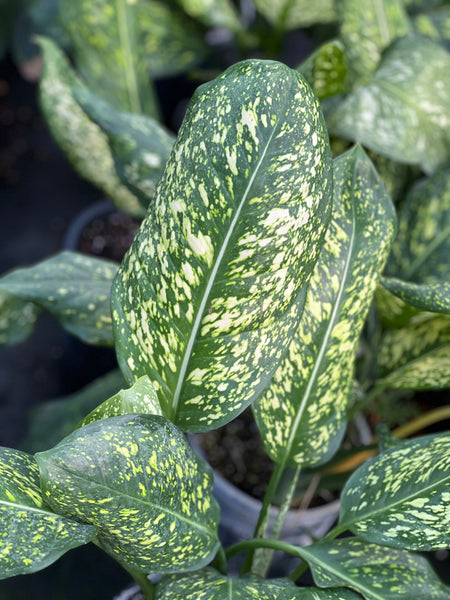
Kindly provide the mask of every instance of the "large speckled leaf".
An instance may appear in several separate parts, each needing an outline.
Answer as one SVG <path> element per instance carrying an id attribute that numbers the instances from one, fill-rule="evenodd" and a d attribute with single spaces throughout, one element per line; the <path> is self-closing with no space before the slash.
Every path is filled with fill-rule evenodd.
<path id="1" fill-rule="evenodd" d="M 408 17 L 401 0 L 370 0 L 363 2 L 356 0 L 341 0 L 336 4 L 341 23 L 340 31 L 342 40 L 346 49 L 346 53 L 352 73 L 363 80 L 368 79 L 378 66 L 383 52 L 394 40 L 407 34 L 410 30 L 410 25 Z"/>
<path id="2" fill-rule="evenodd" d="M 81 421 L 80 426 L 84 426 L 91 422 L 98 420 L 126 414 L 153 414 L 162 415 L 157 396 L 156 391 L 147 376 L 143 376 L 137 380 L 135 384 L 129 389 L 121 390 L 93 410 Z"/>
<path id="3" fill-rule="evenodd" d="M 315 97 L 299 74 L 278 62 L 248 61 L 237 64 L 195 94 L 149 213 L 121 266 L 112 293 L 113 315 L 119 363 L 129 383 L 147 373 L 157 390 L 163 413 L 186 431 L 200 431 L 226 423 L 251 403 L 268 383 L 297 324 L 302 305 L 295 300 L 311 274 L 328 223 L 331 200 L 331 162 L 324 123 Z"/>
<path id="4" fill-rule="evenodd" d="M 155 600 L 278 600 L 281 591 L 287 587 L 294 587 L 290 580 L 284 579 L 265 580 L 257 577 L 231 578 L 225 576 L 210 568 L 192 574 L 168 576 L 163 578 L 157 587 Z"/>
<path id="5" fill-rule="evenodd" d="M 194 454 L 181 432 L 169 421 L 160 416 L 126 415 L 91 423 L 77 430 L 52 449 L 36 455 L 45 499 L 54 510 L 66 516 L 94 524 L 98 530 L 98 540 L 107 552 L 129 567 L 148 572 L 180 572 L 201 568 L 211 561 L 218 547 L 217 532 L 219 508 L 211 493 L 213 476 L 208 466 Z"/>
<path id="6" fill-rule="evenodd" d="M 306 27 L 316 23 L 326 23 L 334 21 L 337 17 L 335 9 L 335 4 L 334 0 L 318 0 L 314 2 L 307 0 L 255 0 L 254 3 L 258 11 L 266 17 L 270 23 L 282 29 L 289 30 L 301 27 Z"/>
<path id="7" fill-rule="evenodd" d="M 450 547 L 450 432 L 441 434 L 425 436 L 408 441 L 386 451 L 362 466 L 350 477 L 342 493 L 339 525 L 368 541 L 391 547 L 425 551 Z"/>
<path id="8" fill-rule="evenodd" d="M 92 540 L 96 533 L 95 527 L 74 521 L 53 513 L 44 504 L 39 484 L 39 472 L 34 458 L 25 453 L 0 446 L 0 579 L 37 571 L 51 564 L 67 551 Z"/>
<path id="9" fill-rule="evenodd" d="M 388 331 L 384 335 L 377 350 L 378 369 L 381 380 L 386 386 L 396 389 L 411 389 L 415 390 L 446 389 L 450 384 L 450 315 L 435 315 L 431 313 L 420 313 L 410 319 L 406 327 Z"/>
<path id="10" fill-rule="evenodd" d="M 320 100 L 324 99 L 343 92 L 347 73 L 347 63 L 343 45 L 341 41 L 337 40 L 332 40 L 322 45 L 315 51 L 302 63 L 297 68 L 307 80 Z"/>
<path id="11" fill-rule="evenodd" d="M 81 0 L 77 2 L 70 0 L 59 0 L 61 21 L 69 36 L 74 56 L 76 68 L 91 91 L 105 100 L 118 110 L 158 117 L 159 113 L 148 73 L 147 59 L 140 22 L 140 13 L 145 2 L 125 0 Z"/>
<path id="12" fill-rule="evenodd" d="M 28 432 L 25 438 L 21 443 L 21 448 L 33 453 L 45 450 L 55 445 L 74 430 L 80 422 L 89 412 L 93 410 L 105 399 L 117 393 L 124 384 L 120 370 L 116 369 L 98 378 L 91 383 L 75 393 L 62 397 L 56 398 L 33 407 L 28 416 Z"/>
<path id="13" fill-rule="evenodd" d="M 306 548 L 299 548 L 299 553 L 310 564 L 316 584 L 321 587 L 336 586 L 347 586 L 361 593 L 366 600 L 410 600 L 414 598 L 425 600 L 450 600 L 450 589 L 441 582 L 425 558 L 413 553 L 385 547 L 369 543 L 357 538 L 337 539 L 330 543 L 318 543 Z"/>
<path id="14" fill-rule="evenodd" d="M 411 189 L 402 208 L 399 219 L 399 232 L 393 247 L 387 270 L 388 276 L 381 281 L 389 291 L 416 308 L 437 312 L 450 313 L 450 193 L 450 167 L 439 171 L 431 177 L 419 182 Z"/>
<path id="15" fill-rule="evenodd" d="M 68 331 L 87 343 L 101 345 L 112 345 L 113 341 L 110 310 L 109 304 L 112 281 L 117 271 L 117 265 L 113 262 L 69 251 L 65 251 L 32 267 L 19 268 L 3 276 L 0 281 L 0 341 L 7 343 L 21 340 L 29 333 L 40 311 L 44 309 L 53 314 Z M 13 330 L 20 326 L 20 321 L 15 320 L 20 311 L 23 311 L 24 336 Z M 32 302 L 35 307 L 29 308 Z"/>
<path id="16" fill-rule="evenodd" d="M 186 13 L 202 22 L 208 26 L 226 28 L 232 31 L 240 31 L 242 27 L 236 8 L 231 0 L 177 0 L 178 5 L 183 8 Z"/>
<path id="17" fill-rule="evenodd" d="M 345 411 L 351 396 L 355 350 L 380 272 L 386 259 L 395 230 L 395 214 L 393 206 L 370 161 L 360 147 L 356 147 L 334 161 L 334 203 L 331 223 L 326 234 L 325 241 L 308 288 L 305 309 L 294 337 L 269 389 L 253 406 L 257 422 L 267 451 L 276 463 L 297 463 L 301 465 L 313 465 L 330 458 L 339 445 L 345 425 Z"/>
<path id="18" fill-rule="evenodd" d="M 361 600 L 361 596 L 353 591 L 342 588 L 335 588 L 321 589 L 314 587 L 304 588 L 290 587 L 283 590 L 279 596 L 277 596 L 276 600 Z"/>
<path id="19" fill-rule="evenodd" d="M 450 8 L 444 6 L 438 10 L 437 10 L 415 16 L 413 20 L 413 26 L 415 30 L 418 33 L 440 43 L 448 50 L 450 51 Z"/>
<path id="20" fill-rule="evenodd" d="M 44 68 L 39 90 L 41 108 L 53 136 L 79 174 L 98 187 L 121 209 L 136 215 L 142 215 L 143 210 L 139 201 L 131 191 L 122 185 L 116 173 L 113 159 L 107 137 L 95 123 L 86 115 L 73 95 L 73 87 L 82 85 L 64 55 L 52 41 L 40 38 L 40 44 L 43 50 Z"/>
<path id="21" fill-rule="evenodd" d="M 174 137 L 154 119 L 146 116 L 116 111 L 109 105 L 92 94 L 84 87 L 73 87 L 74 97 L 92 121 L 96 123 L 107 137 L 116 171 L 122 182 L 140 201 L 143 206 L 147 207 L 149 203 L 154 197 L 157 183 L 160 179 L 174 142 Z"/>
<path id="22" fill-rule="evenodd" d="M 395 43 L 387 50 L 372 80 L 352 93 L 334 110 L 329 113 L 327 121 L 330 132 L 343 138 L 361 142 L 365 147 L 399 162 L 421 165 L 426 172 L 432 172 L 449 158 L 450 136 L 450 114 L 449 107 L 450 87 L 450 54 L 436 43 L 420 36 L 406 36 Z"/>

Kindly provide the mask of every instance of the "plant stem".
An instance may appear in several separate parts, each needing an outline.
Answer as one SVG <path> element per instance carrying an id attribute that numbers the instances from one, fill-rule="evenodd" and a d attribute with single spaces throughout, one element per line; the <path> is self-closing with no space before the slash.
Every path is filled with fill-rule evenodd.
<path id="1" fill-rule="evenodd" d="M 295 556 L 301 559 L 301 549 L 291 544 L 277 540 L 266 538 L 254 538 L 249 540 L 245 540 L 237 543 L 229 547 L 226 551 L 226 556 L 227 560 L 231 559 L 235 555 L 245 551 L 258 549 L 259 548 L 268 548 L 281 551 Z"/>
<path id="2" fill-rule="evenodd" d="M 218 552 L 213 563 L 213 565 L 218 571 L 224 575 L 227 575 L 227 561 L 224 549 L 222 545 L 220 545 Z"/>
<path id="3" fill-rule="evenodd" d="M 429 426 L 436 423 L 450 418 L 450 405 L 441 407 L 428 412 L 393 430 L 393 435 L 403 438 L 403 437 L 407 437 Z"/>
<path id="4" fill-rule="evenodd" d="M 389 386 L 382 381 L 378 381 L 374 386 L 365 396 L 362 400 L 350 408 L 347 414 L 347 419 L 350 420 L 372 400 L 375 398 Z"/>
<path id="5" fill-rule="evenodd" d="M 279 538 L 289 509 L 292 501 L 301 468 L 299 465 L 295 471 L 292 477 L 284 498 L 281 504 L 270 534 L 271 539 L 277 539 Z M 273 549 L 259 549 L 254 553 L 251 570 L 252 574 L 266 577 L 274 551 Z"/>

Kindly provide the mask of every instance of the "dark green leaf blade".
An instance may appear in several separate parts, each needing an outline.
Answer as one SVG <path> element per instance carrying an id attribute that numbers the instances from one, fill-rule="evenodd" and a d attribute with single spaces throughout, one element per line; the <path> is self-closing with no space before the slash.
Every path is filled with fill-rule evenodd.
<path id="1" fill-rule="evenodd" d="M 352 93 L 335 109 L 330 112 L 327 119 L 330 132 L 334 135 L 362 143 L 367 148 L 399 162 L 421 165 L 426 172 L 431 172 L 448 160 L 450 143 L 450 113 L 448 109 L 448 99 L 450 95 L 450 80 L 447 76 L 450 69 L 450 54 L 437 44 L 425 38 L 417 36 L 405 36 L 392 45 L 386 52 L 371 81 Z"/>
<path id="2" fill-rule="evenodd" d="M 39 484 L 39 473 L 36 462 L 32 456 L 16 450 L 0 447 L 0 579 L 37 571 L 51 564 L 67 551 L 92 540 L 96 533 L 95 527 L 78 523 L 51 512 L 44 504 Z"/>
<path id="3" fill-rule="evenodd" d="M 55 316 L 68 331 L 87 343 L 101 345 L 113 345 L 110 309 L 110 297 L 112 281 L 117 271 L 117 265 L 113 262 L 68 251 L 65 251 L 32 267 L 18 269 L 3 276 L 0 280 L 0 292 L 7 302 L 2 303 L 1 326 L 6 343 L 10 341 L 5 334 L 14 329 L 10 323 L 20 309 L 27 311 L 28 302 L 35 304 L 39 310 L 45 309 Z M 27 318 L 25 322 L 25 334 L 31 330 L 31 321 Z M 38 310 L 33 310 L 31 314 L 37 316 Z"/>
<path id="4" fill-rule="evenodd" d="M 252 407 L 267 451 L 276 463 L 295 463 L 312 466 L 330 458 L 337 448 L 345 426 L 345 414 L 352 388 L 354 356 L 359 337 L 380 273 L 388 254 L 395 230 L 395 214 L 393 206 L 370 161 L 360 147 L 356 147 L 334 161 L 334 205 L 331 223 L 308 287 L 304 312 L 286 356 L 267 391 Z"/>
<path id="5" fill-rule="evenodd" d="M 327 137 L 317 100 L 299 74 L 278 62 L 248 61 L 237 64 L 196 93 L 159 186 L 156 198 L 113 284 L 112 305 L 118 357 L 124 375 L 129 382 L 146 373 L 156 387 L 164 414 L 185 430 L 197 431 L 224 424 L 249 405 L 268 383 L 290 337 L 302 306 L 290 311 L 299 290 L 309 278 L 328 224 L 331 200 L 331 163 Z"/>
<path id="6" fill-rule="evenodd" d="M 346 538 L 327 543 L 319 543 L 303 548 L 299 548 L 299 552 L 310 564 L 316 584 L 321 587 L 338 586 L 347 586 L 361 593 L 366 600 L 410 600 L 414 598 L 425 600 L 450 600 L 450 589 L 441 582 L 425 558 L 413 553 L 384 547 L 366 542 L 357 538 Z"/>
<path id="7" fill-rule="evenodd" d="M 193 574 L 168 576 L 163 578 L 157 587 L 156 600 L 227 600 L 231 599 L 236 600 L 277 600 L 283 596 L 278 596 L 283 589 L 294 587 L 291 581 L 287 579 L 264 580 L 258 577 L 230 578 L 219 573 L 212 568 L 208 568 Z"/>
<path id="8" fill-rule="evenodd" d="M 303 588 L 298 588 L 287 588 L 283 590 L 276 600 L 361 600 L 361 596 L 355 592 L 344 588 L 333 588 L 321 589 L 313 587 Z"/>
<path id="9" fill-rule="evenodd" d="M 362 466 L 350 477 L 342 493 L 339 524 L 367 541 L 391 547 L 425 551 L 448 548 L 450 544 L 450 433 L 444 433 L 415 438 L 386 451 Z"/>
<path id="10" fill-rule="evenodd" d="M 171 573 L 197 569 L 209 563 L 217 550 L 218 505 L 212 495 L 212 473 L 207 465 L 195 455 L 182 434 L 171 422 L 159 416 L 126 415 L 91 423 L 75 431 L 52 449 L 36 455 L 41 475 L 41 483 L 45 499 L 53 509 L 67 516 L 94 524 L 98 530 L 98 539 L 107 552 L 129 567 L 140 571 Z"/>

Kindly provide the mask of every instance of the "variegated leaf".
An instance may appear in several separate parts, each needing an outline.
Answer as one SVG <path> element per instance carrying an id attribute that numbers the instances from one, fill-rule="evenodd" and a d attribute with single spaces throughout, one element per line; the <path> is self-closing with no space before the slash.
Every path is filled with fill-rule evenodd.
<path id="1" fill-rule="evenodd" d="M 16 269 L 0 278 L 0 341 L 7 343 L 23 339 L 31 330 L 35 320 L 42 309 L 47 310 L 56 317 L 68 331 L 86 343 L 101 345 L 113 345 L 110 309 L 110 297 L 112 281 L 117 271 L 117 265 L 113 262 L 68 251 L 65 251 L 32 267 Z M 17 314 L 23 310 L 24 335 L 18 337 L 17 328 L 20 324 L 20 320 L 16 322 Z M 35 306 L 30 309 L 30 302 Z"/>
<path id="2" fill-rule="evenodd" d="M 151 414 L 160 415 L 162 414 L 155 389 L 146 375 L 137 380 L 135 384 L 129 389 L 121 390 L 116 394 L 98 406 L 83 419 L 79 426 L 84 426 L 94 421 L 120 415 L 131 414 Z"/>
<path id="3" fill-rule="evenodd" d="M 413 316 L 417 315 L 420 311 L 406 303 L 405 301 L 390 292 L 382 285 L 386 278 L 382 277 L 376 289 L 374 298 L 378 314 L 384 327 L 387 329 L 404 327 L 408 324 Z"/>
<path id="4" fill-rule="evenodd" d="M 358 538 L 345 538 L 326 543 L 317 543 L 305 548 L 299 548 L 299 554 L 310 564 L 316 584 L 321 587 L 338 586 L 347 586 L 361 593 L 366 600 L 411 600 L 415 598 L 423 600 L 450 600 L 450 589 L 441 582 L 425 558 L 417 554 L 368 543 Z"/>
<path id="5" fill-rule="evenodd" d="M 116 111 L 109 105 L 92 94 L 85 87 L 73 87 L 74 97 L 91 120 L 99 127 L 107 137 L 116 171 L 122 182 L 140 201 L 142 206 L 146 208 L 155 195 L 157 183 L 160 179 L 174 142 L 174 137 L 153 118 L 142 115 L 137 115 Z"/>
<path id="6" fill-rule="evenodd" d="M 120 209 L 135 215 L 142 215 L 143 210 L 138 198 L 122 185 L 116 173 L 113 159 L 107 137 L 96 124 L 92 122 L 79 105 L 73 95 L 73 86 L 81 86 L 80 82 L 63 54 L 51 40 L 40 38 L 44 61 L 44 68 L 39 91 L 41 108 L 51 132 L 73 166 L 79 174 L 104 191 Z"/>
<path id="7" fill-rule="evenodd" d="M 309 26 L 318 23 L 327 23 L 336 20 L 335 0 L 317 0 L 314 2 L 307 0 L 292 0 L 288 2 L 285 0 L 253 0 L 257 10 L 267 18 L 269 22 L 281 29 L 288 30 Z"/>
<path id="8" fill-rule="evenodd" d="M 231 0 L 177 0 L 177 2 L 187 14 L 199 20 L 208 26 L 230 29 L 232 31 L 240 31 L 242 27 L 236 8 Z"/>
<path id="9" fill-rule="evenodd" d="M 378 366 L 380 381 L 388 387 L 395 389 L 427 390 L 432 389 L 446 389 L 450 384 L 450 315 L 441 315 L 437 316 L 432 313 L 420 313 L 411 319 L 406 327 L 385 332 L 377 350 Z"/>
<path id="10" fill-rule="evenodd" d="M 75 3 L 71 0 L 59 0 L 59 12 L 61 21 L 69 36 L 73 51 L 76 68 L 91 91 L 112 105 L 115 109 L 139 114 L 143 113 L 156 118 L 159 112 L 153 90 L 149 79 L 146 55 L 140 21 L 141 6 L 147 3 L 125 0 L 81 0 Z"/>
<path id="11" fill-rule="evenodd" d="M 342 588 L 336 588 L 320 589 L 315 587 L 301 588 L 290 588 L 290 587 L 283 590 L 279 596 L 277 596 L 276 600 L 361 600 L 361 596 L 353 591 Z"/>
<path id="12" fill-rule="evenodd" d="M 233 578 L 222 575 L 210 567 L 192 574 L 167 576 L 163 578 L 157 587 L 155 600 L 231 600 L 279 600 L 281 591 L 286 588 L 295 588 L 290 580 L 284 579 L 265 580 L 257 577 Z"/>
<path id="13" fill-rule="evenodd" d="M 347 64 L 343 44 L 338 40 L 333 40 L 322 45 L 314 52 L 301 64 L 297 68 L 307 80 L 320 100 L 324 99 L 343 92 L 347 73 Z"/>
<path id="14" fill-rule="evenodd" d="M 413 20 L 413 26 L 416 32 L 431 39 L 440 43 L 450 52 L 450 8 L 444 5 L 437 10 L 429 12 L 415 16 Z"/>
<path id="15" fill-rule="evenodd" d="M 450 136 L 450 114 L 448 102 L 450 95 L 450 79 L 447 75 L 450 70 L 450 54 L 437 44 L 421 36 L 406 36 L 395 43 L 387 50 L 371 81 L 356 90 L 328 114 L 327 122 L 331 133 L 349 140 L 358 141 L 371 150 L 400 162 L 421 165 L 426 172 L 432 172 L 449 158 Z"/>
<path id="16" fill-rule="evenodd" d="M 410 25 L 408 17 L 401 0 L 372 0 L 364 2 L 357 0 L 341 0 L 336 4 L 341 23 L 341 37 L 345 47 L 350 69 L 355 76 L 363 80 L 368 80 L 379 64 L 383 51 L 395 40 L 409 33 Z"/>
<path id="17" fill-rule="evenodd" d="M 312 466 L 330 458 L 340 442 L 345 424 L 345 414 L 352 387 L 355 349 L 373 294 L 376 283 L 387 256 L 395 229 L 395 211 L 374 168 L 363 151 L 357 147 L 334 160 L 334 204 L 332 218 L 321 252 L 308 288 L 304 313 L 283 362 L 277 371 L 270 387 L 253 406 L 256 418 L 267 452 L 275 462 Z"/>
<path id="18" fill-rule="evenodd" d="M 71 434 L 51 450 L 36 455 L 41 475 L 41 482 L 45 500 L 54 510 L 65 516 L 93 524 L 98 530 L 98 540 L 108 553 L 130 568 L 142 571 L 170 573 L 187 571 L 203 567 L 211 561 L 218 548 L 217 529 L 219 510 L 211 491 L 213 476 L 208 466 L 194 454 L 181 432 L 169 421 L 160 416 L 125 415 L 91 423 Z"/>
<path id="19" fill-rule="evenodd" d="M 329 219 L 331 199 L 331 164 L 327 135 L 317 101 L 299 74 L 278 62 L 248 61 L 235 65 L 196 93 L 159 186 L 156 199 L 121 266 L 112 294 L 113 316 L 119 362 L 129 383 L 147 373 L 157 390 L 163 413 L 186 431 L 200 431 L 226 423 L 251 403 L 268 384 L 297 323 L 302 307 L 295 299 L 310 277 Z"/>
<path id="20" fill-rule="evenodd" d="M 422 551 L 444 549 L 450 547 L 450 432 L 437 435 L 430 435 L 410 440 L 385 451 L 356 470 L 347 482 L 342 493 L 339 526 L 343 529 L 349 529 L 355 534 L 367 541 L 390 547 Z"/>
<path id="21" fill-rule="evenodd" d="M 37 571 L 51 564 L 67 551 L 92 540 L 96 533 L 95 527 L 77 522 L 53 513 L 45 506 L 39 484 L 39 473 L 36 462 L 32 456 L 16 450 L 0 447 L 0 579 Z"/>

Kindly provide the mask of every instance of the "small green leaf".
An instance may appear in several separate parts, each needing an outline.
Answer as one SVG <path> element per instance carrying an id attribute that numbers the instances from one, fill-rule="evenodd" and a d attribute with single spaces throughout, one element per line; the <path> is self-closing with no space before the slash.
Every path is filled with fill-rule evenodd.
<path id="1" fill-rule="evenodd" d="M 331 162 L 327 135 L 316 98 L 299 73 L 277 62 L 255 61 L 241 62 L 196 91 L 153 202 L 115 281 L 112 295 L 113 317 L 119 362 L 128 383 L 147 373 L 156 389 L 164 414 L 186 431 L 200 431 L 226 423 L 253 401 L 270 381 L 298 320 L 299 302 L 292 311 L 291 306 L 310 276 L 329 220 L 331 205 Z"/>
<path id="2" fill-rule="evenodd" d="M 212 27 L 217 27 L 229 29 L 232 31 L 238 31 L 242 30 L 242 25 L 235 7 L 231 0 L 177 0 L 178 3 L 188 15 L 197 19 L 206 25 Z"/>
<path id="3" fill-rule="evenodd" d="M 363 465 L 350 477 L 342 493 L 339 524 L 365 540 L 385 546 L 422 551 L 444 549 L 450 547 L 450 433 L 444 433 L 437 435 L 422 436 L 386 450 L 382 454 Z"/>
<path id="4" fill-rule="evenodd" d="M 431 313 L 420 313 L 416 316 L 411 318 L 407 326 L 403 328 L 387 331 L 383 337 L 377 350 L 378 368 L 381 382 L 392 389 L 411 389 L 415 390 L 446 389 L 450 384 L 450 315 L 435 315 Z"/>
<path id="5" fill-rule="evenodd" d="M 149 414 L 162 415 L 156 392 L 148 377 L 144 376 L 137 380 L 135 384 L 129 389 L 121 390 L 116 394 L 104 402 L 83 419 L 79 425 L 80 427 L 97 420 L 128 414 Z"/>
<path id="6" fill-rule="evenodd" d="M 319 99 L 320 100 L 342 93 L 344 89 L 347 72 L 347 64 L 343 44 L 338 40 L 332 40 L 322 45 L 315 51 L 301 64 L 297 68 L 303 75 L 311 86 Z"/>
<path id="7" fill-rule="evenodd" d="M 140 201 L 143 207 L 147 208 L 148 204 L 155 196 L 156 186 L 160 179 L 174 142 L 174 136 L 161 126 L 156 120 L 144 115 L 137 115 L 116 111 L 105 102 L 93 95 L 84 86 L 72 87 L 74 97 L 88 116 L 103 132 L 107 137 L 116 171 L 122 182 Z"/>
<path id="8" fill-rule="evenodd" d="M 275 375 L 271 386 L 253 406 L 255 415 L 267 452 L 275 462 L 312 466 L 330 458 L 340 442 L 346 422 L 345 415 L 352 389 L 354 356 L 360 333 L 372 298 L 376 283 L 388 254 L 395 230 L 395 211 L 370 161 L 361 148 L 357 147 L 334 160 L 334 204 L 331 223 L 308 287 L 303 315 L 285 358 Z"/>
<path id="9" fill-rule="evenodd" d="M 264 580 L 258 577 L 230 578 L 222 575 L 210 567 L 193 574 L 168 576 L 163 578 L 158 585 L 155 600 L 231 600 L 278 600 L 285 597 L 278 594 L 284 589 L 294 587 L 293 583 L 287 579 Z"/>
<path id="10" fill-rule="evenodd" d="M 439 43 L 449 51 L 450 51 L 450 8 L 444 6 L 437 10 L 423 14 L 419 14 L 413 18 L 413 26 L 416 32 L 433 40 Z"/>
<path id="11" fill-rule="evenodd" d="M 0 278 L 0 340 L 4 343 L 10 343 L 24 338 L 26 334 L 30 333 L 35 320 L 42 309 L 47 310 L 56 317 L 68 331 L 86 343 L 101 345 L 113 345 L 110 309 L 110 293 L 112 281 L 117 271 L 117 265 L 112 262 L 69 251 L 65 251 L 32 267 L 16 269 Z M 23 312 L 24 331 L 20 335 L 14 330 L 21 322 L 15 320 L 19 312 Z M 29 309 L 32 302 L 36 307 Z"/>
<path id="12" fill-rule="evenodd" d="M 299 548 L 299 552 L 310 564 L 316 584 L 321 587 L 338 586 L 347 586 L 361 593 L 366 600 L 410 600 L 414 598 L 426 600 L 450 600 L 450 589 L 440 581 L 426 559 L 416 554 L 371 544 L 357 538 L 346 538 L 327 543 L 317 543 L 305 548 Z"/>
<path id="13" fill-rule="evenodd" d="M 98 530 L 98 539 L 106 551 L 130 568 L 146 572 L 172 573 L 198 569 L 210 562 L 218 548 L 217 531 L 219 508 L 211 493 L 213 476 L 211 470 L 190 448 L 181 432 L 169 421 L 159 416 L 125 415 L 91 423 L 75 431 L 52 449 L 36 455 L 41 475 L 41 483 L 45 499 L 54 510 L 71 518 L 94 524 Z"/>
<path id="14" fill-rule="evenodd" d="M 119 208 L 134 215 L 142 215 L 142 207 L 138 199 L 120 181 L 116 173 L 113 159 L 107 137 L 96 124 L 91 121 L 74 97 L 73 86 L 81 86 L 80 82 L 63 54 L 51 40 L 40 38 L 39 42 L 42 48 L 44 61 L 44 68 L 39 90 L 41 108 L 50 130 L 56 141 L 66 154 L 72 165 L 80 175 L 104 191 Z"/>
<path id="15" fill-rule="evenodd" d="M 329 130 L 333 135 L 360 142 L 369 149 L 399 162 L 421 165 L 426 172 L 432 172 L 442 163 L 448 160 L 450 143 L 450 114 L 447 101 L 450 96 L 450 79 L 447 75 L 450 70 L 450 55 L 441 47 L 428 39 L 418 36 L 406 36 L 395 43 L 387 50 L 372 80 L 352 93 L 328 115 Z"/>
<path id="16" fill-rule="evenodd" d="M 340 0 L 337 4 L 338 12 L 341 23 L 341 37 L 346 49 L 350 69 L 356 77 L 364 80 L 368 79 L 378 66 L 383 52 L 393 41 L 409 33 L 410 25 L 408 17 L 401 0 L 372 0 L 368 2 L 362 2 L 358 0 Z"/>
<path id="17" fill-rule="evenodd" d="M 83 0 L 75 3 L 71 0 L 59 0 L 59 12 L 61 21 L 70 38 L 77 70 L 90 90 L 118 110 L 157 117 L 159 112 L 149 78 L 147 64 L 147 56 L 144 48 L 140 20 L 140 6 L 147 3 L 125 0 Z"/>
<path id="18" fill-rule="evenodd" d="M 67 551 L 90 541 L 95 537 L 96 531 L 92 525 L 84 525 L 51 512 L 44 504 L 39 484 L 39 470 L 33 457 L 25 453 L 0 446 L 0 579 L 37 571 L 51 564 Z"/>
<path id="19" fill-rule="evenodd" d="M 335 21 L 337 17 L 335 9 L 335 4 L 334 0 L 317 0 L 314 2 L 307 0 L 292 0 L 288 2 L 285 0 L 255 0 L 254 3 L 258 11 L 262 13 L 268 20 L 269 22 L 283 30 L 289 30 L 309 26 L 318 23 L 327 23 Z"/>

